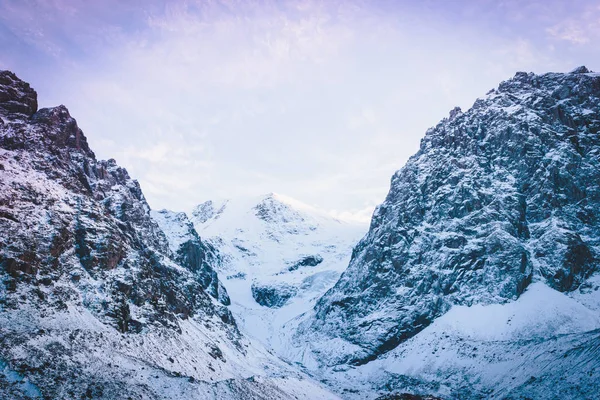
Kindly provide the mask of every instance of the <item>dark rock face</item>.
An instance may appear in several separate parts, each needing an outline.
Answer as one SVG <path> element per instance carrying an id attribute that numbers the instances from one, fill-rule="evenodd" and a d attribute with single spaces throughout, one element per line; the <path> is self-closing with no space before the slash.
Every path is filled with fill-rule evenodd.
<path id="1" fill-rule="evenodd" d="M 427 133 L 418 152 L 392 178 L 390 191 L 384 203 L 375 210 L 369 232 L 355 248 L 349 267 L 335 286 L 320 299 L 315 308 L 316 317 L 307 329 L 343 339 L 361 348 L 346 353 L 346 362 L 362 364 L 379 356 L 420 331 L 449 309 L 452 304 L 501 303 L 518 297 L 533 279 L 541 279 L 558 291 L 573 291 L 598 269 L 600 187 L 600 76 L 580 67 L 569 74 L 552 73 L 541 75 L 518 73 L 463 113 L 456 110 Z"/>
<path id="2" fill-rule="evenodd" d="M 37 93 L 31 88 L 29 84 L 20 80 L 16 75 L 9 71 L 0 71 L 0 114 L 6 114 L 10 116 L 14 114 L 29 117 L 33 115 L 37 110 Z"/>
<path id="3" fill-rule="evenodd" d="M 297 294 L 297 287 L 284 283 L 262 284 L 254 283 L 251 285 L 251 290 L 253 297 L 257 303 L 263 306 L 273 308 L 279 308 L 286 304 L 288 300 Z"/>
<path id="4" fill-rule="evenodd" d="M 181 265 L 193 272 L 205 291 L 224 305 L 230 305 L 230 299 L 225 288 L 219 280 L 216 272 L 213 267 L 219 265 L 220 261 L 220 257 L 216 249 L 208 243 L 202 241 L 186 214 L 182 212 L 174 212 L 166 210 L 152 211 L 153 218 L 165 233 L 171 248 L 175 255 L 175 260 Z"/>
<path id="5" fill-rule="evenodd" d="M 191 318 L 211 321 L 233 341 L 240 337 L 229 309 L 212 301 L 207 291 L 227 305 L 228 297 L 210 266 L 209 250 L 199 241 L 185 244 L 176 255 L 171 251 L 164 233 L 150 216 L 150 209 L 137 182 L 113 160 L 97 161 L 85 137 L 64 106 L 37 110 L 36 92 L 11 72 L 0 72 L 0 236 L 0 310 L 3 318 L 30 312 L 31 320 L 65 312 L 74 307 L 87 310 L 95 318 L 122 334 L 134 334 L 151 329 L 165 329 L 172 333 L 180 332 L 180 321 Z M 45 388 L 44 394 L 54 398 L 66 385 L 64 372 L 50 368 L 50 364 L 35 365 L 35 356 L 17 360 L 19 350 L 12 351 L 35 335 L 16 323 L 0 326 L 0 361 L 25 373 L 31 379 L 51 379 L 54 384 Z M 68 364 L 70 350 L 57 347 L 51 353 L 55 364 Z M 41 351 L 32 347 L 31 352 Z"/>
<path id="6" fill-rule="evenodd" d="M 319 265 L 322 261 L 323 263 L 323 257 L 319 255 L 312 255 L 304 257 L 293 264 L 287 269 L 290 271 L 292 271 L 296 270 L 301 267 L 313 267 Z"/>
<path id="7" fill-rule="evenodd" d="M 200 242 L 188 241 L 183 244 L 177 252 L 177 260 L 181 265 L 185 266 L 194 272 L 202 286 L 210 295 L 219 301 L 224 305 L 230 305 L 230 299 L 226 290 L 219 280 L 216 272 L 208 261 L 215 258 L 216 251 L 210 245 Z"/>

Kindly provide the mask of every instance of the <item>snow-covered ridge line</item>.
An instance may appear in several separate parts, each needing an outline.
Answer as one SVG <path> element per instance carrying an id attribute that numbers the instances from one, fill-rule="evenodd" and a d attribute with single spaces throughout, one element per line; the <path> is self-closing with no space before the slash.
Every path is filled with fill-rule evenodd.
<path id="1" fill-rule="evenodd" d="M 286 322 L 311 310 L 318 298 L 333 285 L 347 264 L 353 248 L 367 228 L 366 224 L 343 222 L 314 207 L 284 195 L 270 193 L 266 195 L 220 201 L 207 201 L 194 208 L 189 217 L 202 240 L 215 248 L 221 257 L 218 268 L 224 285 L 231 296 L 231 309 L 242 331 L 255 338 L 281 355 L 287 355 L 294 332 L 287 328 Z M 180 241 L 178 233 L 174 233 L 173 241 Z"/>

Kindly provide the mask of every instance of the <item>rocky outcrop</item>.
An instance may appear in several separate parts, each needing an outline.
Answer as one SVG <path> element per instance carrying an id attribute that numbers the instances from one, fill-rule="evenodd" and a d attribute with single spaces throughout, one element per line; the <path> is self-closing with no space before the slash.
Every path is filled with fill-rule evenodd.
<path id="1" fill-rule="evenodd" d="M 166 210 L 152 211 L 153 218 L 159 225 L 166 235 L 172 250 L 175 255 L 175 260 L 181 265 L 193 272 L 205 291 L 224 305 L 230 305 L 230 300 L 225 288 L 220 281 L 217 274 L 213 266 L 217 267 L 220 263 L 220 257 L 216 249 L 211 245 L 202 241 L 185 213 L 181 212 L 178 213 Z"/>
<path id="2" fill-rule="evenodd" d="M 302 267 L 313 267 L 318 265 L 323 262 L 323 257 L 317 254 L 318 255 L 315 255 L 305 256 L 300 259 L 288 267 L 288 271 L 293 271 L 297 270 Z"/>
<path id="3" fill-rule="evenodd" d="M 287 284 L 283 282 L 265 283 L 252 282 L 251 289 L 252 295 L 256 302 L 264 307 L 275 308 L 279 308 L 283 306 L 293 297 L 297 294 L 298 290 L 295 286 Z"/>
<path id="4" fill-rule="evenodd" d="M 30 117 L 36 112 L 38 107 L 37 98 L 37 93 L 32 89 L 28 83 L 22 81 L 13 73 L 9 71 L 0 71 L 0 113 L 9 116 L 17 115 L 18 116 Z"/>
<path id="5" fill-rule="evenodd" d="M 217 262 L 217 254 L 194 234 L 174 249 L 162 230 L 152 217 L 139 184 L 113 160 L 101 161 L 96 159 L 82 131 L 64 106 L 37 110 L 36 92 L 12 73 L 0 71 L 0 398 L 77 398 L 194 399 L 200 396 L 210 398 L 234 398 L 236 393 L 247 393 L 248 399 L 297 398 L 315 392 L 324 398 L 335 398 L 242 336 L 226 304 L 230 301 L 210 263 Z M 273 378 L 262 371 L 273 371 Z"/>
<path id="6" fill-rule="evenodd" d="M 374 212 L 369 232 L 355 247 L 350 265 L 335 286 L 324 295 L 315 306 L 315 318 L 300 330 L 346 342 L 336 363 L 363 364 L 378 357 L 419 332 L 454 305 L 503 303 L 518 298 L 533 280 L 540 280 L 563 293 L 575 290 L 598 270 L 600 193 L 600 75 L 579 68 L 568 74 L 551 73 L 542 75 L 520 72 L 480 99 L 466 113 L 457 110 L 426 133 L 419 150 L 392 178 L 390 191 L 385 200 Z"/>

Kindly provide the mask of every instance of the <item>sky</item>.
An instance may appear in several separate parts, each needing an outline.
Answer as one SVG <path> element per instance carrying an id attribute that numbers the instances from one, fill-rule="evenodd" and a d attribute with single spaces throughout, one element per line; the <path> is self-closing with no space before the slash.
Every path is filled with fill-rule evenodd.
<path id="1" fill-rule="evenodd" d="M 342 0 L 259 0 L 0 0 L 0 69 L 10 69 L 37 89 L 40 107 L 67 105 L 99 159 L 113 158 L 139 181 L 151 207 L 187 211 L 202 201 L 278 192 L 318 207 L 341 219 L 369 221 L 374 206 L 385 200 L 391 176 L 418 150 L 421 137 L 456 105 L 466 110 L 482 95 L 519 71 L 566 72 L 582 64 L 595 71 L 600 70 L 600 3 L 595 1 L 459 0 Z"/>

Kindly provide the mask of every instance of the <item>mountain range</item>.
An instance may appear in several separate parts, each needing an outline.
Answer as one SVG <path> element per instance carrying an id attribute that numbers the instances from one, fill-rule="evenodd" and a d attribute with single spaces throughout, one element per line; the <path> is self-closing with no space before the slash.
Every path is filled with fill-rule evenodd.
<path id="1" fill-rule="evenodd" d="M 297 200 L 276 193 L 250 198 L 204 201 L 189 212 L 150 209 L 138 183 L 113 160 L 97 160 L 84 135 L 64 106 L 38 109 L 36 91 L 9 71 L 0 72 L 0 233 L 0 395 L 6 398 L 359 399 L 594 399 L 600 387 L 600 219 L 600 75 L 581 66 L 568 73 L 518 73 L 479 99 L 465 112 L 457 108 L 424 135 L 419 151 L 392 177 L 388 196 L 374 211 L 370 226 L 342 221 Z"/>

